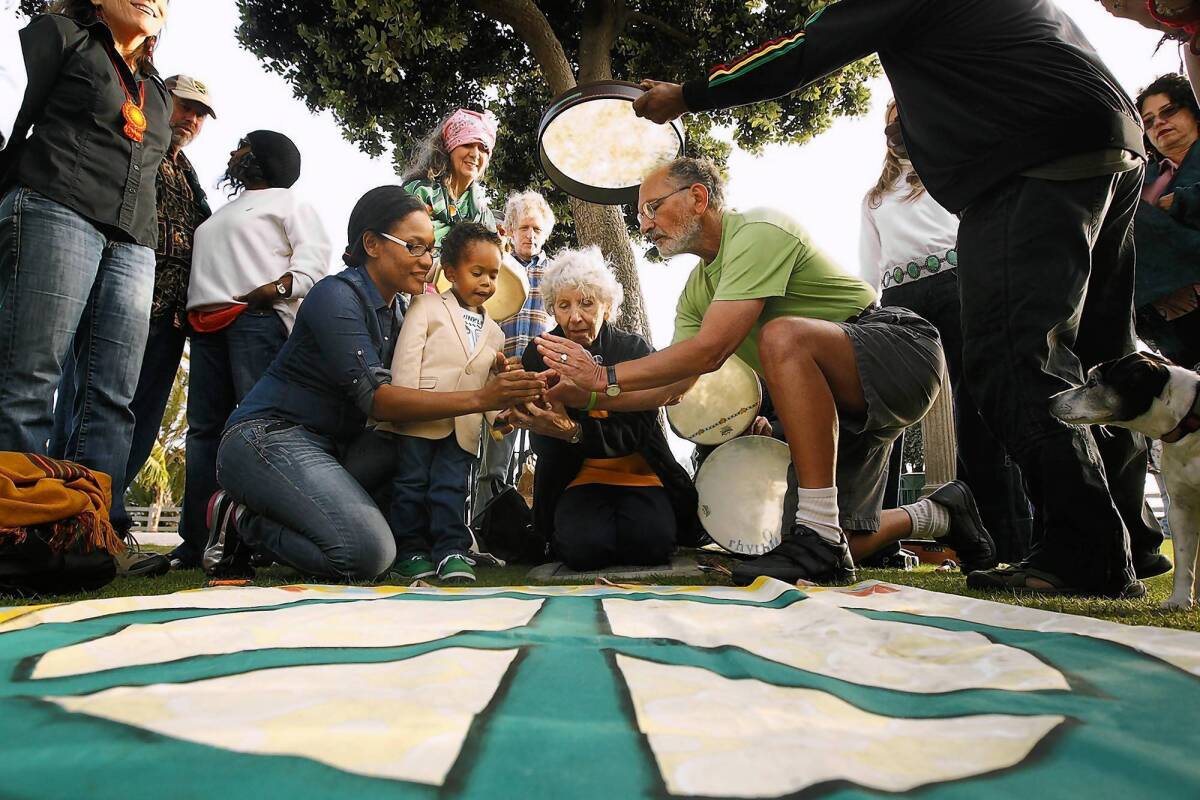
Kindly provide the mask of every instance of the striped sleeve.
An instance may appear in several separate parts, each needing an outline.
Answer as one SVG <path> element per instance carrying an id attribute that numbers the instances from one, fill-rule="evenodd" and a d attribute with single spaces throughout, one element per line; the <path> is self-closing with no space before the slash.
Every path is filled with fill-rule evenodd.
<path id="1" fill-rule="evenodd" d="M 827 75 L 884 47 L 891 38 L 899 35 L 916 8 L 930 4 L 934 0 L 840 0 L 821 9 L 809 17 L 801 29 L 771 40 L 736 58 L 711 68 L 706 76 L 686 82 L 682 88 L 689 111 L 704 111 L 738 106 L 780 97 L 807 86 Z"/>

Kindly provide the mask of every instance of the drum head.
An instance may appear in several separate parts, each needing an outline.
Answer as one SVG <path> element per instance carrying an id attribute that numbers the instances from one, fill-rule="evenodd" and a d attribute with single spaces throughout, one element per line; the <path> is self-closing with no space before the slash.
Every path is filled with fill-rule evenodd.
<path id="1" fill-rule="evenodd" d="M 790 461 L 789 446 L 773 438 L 758 436 L 748 436 L 738 438 L 719 447 L 705 460 L 698 473 L 695 482 L 699 497 L 699 517 L 705 529 L 717 544 L 733 553 L 756 556 L 768 552 L 780 543 L 784 503 L 788 488 L 787 474 Z"/>
<path id="2" fill-rule="evenodd" d="M 538 132 L 538 158 L 544 170 L 555 185 L 569 194 L 592 203 L 615 205 L 636 203 L 640 186 L 645 177 L 658 166 L 679 156 L 683 150 L 684 137 L 682 125 L 677 121 L 659 125 L 636 116 L 631 104 L 645 92 L 635 83 L 608 80 L 582 84 L 554 98 L 541 120 Z"/>
<path id="3" fill-rule="evenodd" d="M 524 305 L 529 293 L 528 279 L 523 268 L 518 265 L 514 267 L 506 257 L 498 274 L 496 291 L 491 298 L 483 304 L 488 314 L 495 322 L 502 322 L 516 315 Z M 451 285 L 439 267 L 435 284 L 438 293 L 450 290 Z"/>
<path id="4" fill-rule="evenodd" d="M 673 431 L 679 436 L 697 444 L 713 446 L 723 444 L 741 435 L 752 425 L 761 407 L 762 391 L 756 372 L 735 356 L 730 356 L 718 371 L 702 375 L 677 404 L 667 407 L 667 419 Z"/>

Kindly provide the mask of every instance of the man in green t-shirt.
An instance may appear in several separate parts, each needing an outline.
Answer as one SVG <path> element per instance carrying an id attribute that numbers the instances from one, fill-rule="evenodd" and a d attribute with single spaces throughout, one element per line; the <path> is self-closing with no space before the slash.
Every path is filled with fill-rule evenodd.
<path id="1" fill-rule="evenodd" d="M 916 504 L 881 513 L 888 454 L 900 431 L 924 417 L 939 390 L 944 361 L 935 327 L 903 308 L 878 308 L 873 288 L 844 272 L 813 245 L 802 227 L 782 213 L 763 208 L 740 213 L 723 208 L 723 182 L 711 162 L 680 158 L 649 176 L 640 188 L 639 211 L 640 228 L 665 257 L 688 253 L 701 257 L 678 301 L 674 344 L 652 355 L 606 368 L 596 364 L 585 350 L 566 339 L 546 335 L 536 341 L 547 364 L 568 382 L 557 394 L 568 402 L 621 411 L 657 408 L 684 394 L 701 374 L 717 370 L 734 352 L 764 379 L 787 436 L 797 481 L 795 520 L 773 551 L 736 567 L 733 578 L 744 585 L 762 574 L 784 580 L 837 581 L 853 576 L 853 561 L 909 535 L 940 537 L 957 550 L 966 569 L 991 568 L 996 554 L 967 487 L 956 480 Z"/>

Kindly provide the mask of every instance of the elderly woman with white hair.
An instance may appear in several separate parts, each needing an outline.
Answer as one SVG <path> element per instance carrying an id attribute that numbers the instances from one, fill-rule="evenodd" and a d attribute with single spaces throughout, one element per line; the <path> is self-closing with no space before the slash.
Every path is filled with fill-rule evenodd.
<path id="1" fill-rule="evenodd" d="M 674 460 L 655 411 L 625 413 L 594 410 L 596 396 L 586 409 L 575 410 L 556 405 L 546 408 L 531 406 L 509 412 L 514 424 L 529 429 L 537 463 L 534 486 L 534 527 L 550 542 L 552 552 L 573 570 L 593 570 L 618 565 L 655 565 L 667 563 L 676 543 L 695 544 L 700 537 L 696 492 L 685 470 Z M 617 329 L 609 320 L 618 316 L 624 293 L 596 247 L 561 252 L 549 265 L 540 284 L 546 306 L 558 325 L 551 333 L 573 340 L 587 349 L 598 364 L 611 365 L 648 355 L 654 350 L 642 336 Z M 523 359 L 527 371 L 545 368 L 535 346 L 526 349 Z"/>

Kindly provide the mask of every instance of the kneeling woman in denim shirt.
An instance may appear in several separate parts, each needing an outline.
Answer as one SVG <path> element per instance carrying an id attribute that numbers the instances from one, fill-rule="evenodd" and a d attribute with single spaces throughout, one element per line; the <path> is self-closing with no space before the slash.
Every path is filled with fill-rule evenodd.
<path id="1" fill-rule="evenodd" d="M 357 204 L 350 219 L 345 260 L 349 268 L 316 284 L 301 307 L 291 336 L 265 374 L 230 419 L 218 453 L 218 479 L 224 489 L 212 505 L 205 569 L 215 575 L 246 573 L 250 551 L 259 551 L 306 574 L 337 580 L 371 580 L 386 572 L 397 555 L 392 532 L 373 494 L 386 489 L 393 469 L 394 446 L 364 427 L 368 417 L 387 422 L 425 421 L 506 408 L 538 397 L 543 385 L 534 374 L 516 371 L 495 375 L 483 389 L 468 392 L 434 393 L 391 385 L 390 364 L 405 305 L 399 294 L 419 294 L 435 255 L 433 225 L 424 204 L 395 185 L 370 190 Z"/>

